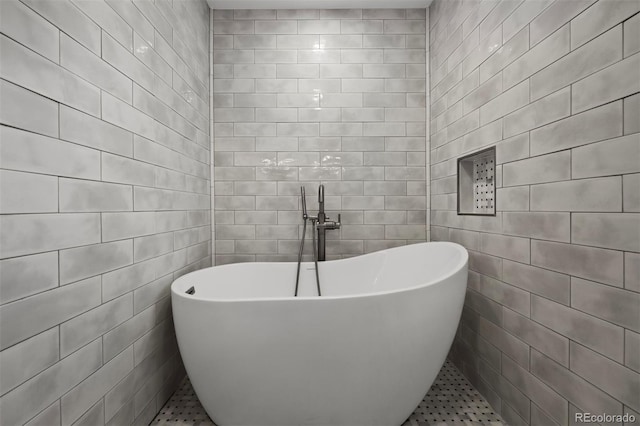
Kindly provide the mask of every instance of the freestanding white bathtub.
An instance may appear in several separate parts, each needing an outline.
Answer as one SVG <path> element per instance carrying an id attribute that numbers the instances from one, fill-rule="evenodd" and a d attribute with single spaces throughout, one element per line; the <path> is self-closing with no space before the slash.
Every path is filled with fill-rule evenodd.
<path id="1" fill-rule="evenodd" d="M 409 417 L 426 393 L 444 363 L 460 318 L 466 288 L 468 254 L 462 246 L 453 243 L 433 242 L 400 247 L 342 260 L 319 263 L 322 297 L 317 297 L 313 263 L 302 263 L 299 298 L 294 297 L 296 263 L 246 263 L 213 267 L 191 273 L 177 279 L 171 286 L 174 321 L 179 347 L 188 375 L 201 402 L 213 421 L 220 426 L 274 426 L 307 425 L 343 426 L 374 425 L 386 426 L 399 425 Z M 187 293 L 193 286 L 194 294 Z"/>

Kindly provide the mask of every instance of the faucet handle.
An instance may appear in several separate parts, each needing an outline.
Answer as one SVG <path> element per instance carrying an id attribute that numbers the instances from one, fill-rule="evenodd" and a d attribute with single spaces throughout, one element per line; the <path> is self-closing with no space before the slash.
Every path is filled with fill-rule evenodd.
<path id="1" fill-rule="evenodd" d="M 302 207 L 303 219 L 305 219 L 309 216 L 307 215 L 306 198 L 305 190 L 304 186 L 301 186 L 300 190 L 301 192 L 301 201 Z"/>
<path id="2" fill-rule="evenodd" d="M 340 224 L 341 222 L 341 215 L 342 214 L 338 213 L 338 220 L 333 223 Z M 330 221 L 330 217 L 329 216 L 325 216 L 325 220 L 328 222 Z"/>
<path id="3" fill-rule="evenodd" d="M 340 225 L 341 223 L 341 215 L 339 212 L 338 217 L 337 224 Z"/>

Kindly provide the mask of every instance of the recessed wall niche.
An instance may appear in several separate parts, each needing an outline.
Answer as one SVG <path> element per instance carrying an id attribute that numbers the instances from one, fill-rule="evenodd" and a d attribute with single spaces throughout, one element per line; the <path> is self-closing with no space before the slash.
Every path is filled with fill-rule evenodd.
<path id="1" fill-rule="evenodd" d="M 470 215 L 495 216 L 496 195 L 495 188 L 495 178 L 496 153 L 495 146 L 494 146 L 458 159 L 458 190 L 457 211 L 458 215 Z"/>

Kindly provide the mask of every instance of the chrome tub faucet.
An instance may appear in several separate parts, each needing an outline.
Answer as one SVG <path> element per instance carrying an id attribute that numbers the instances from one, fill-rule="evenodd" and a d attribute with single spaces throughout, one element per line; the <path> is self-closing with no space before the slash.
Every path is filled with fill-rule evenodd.
<path id="1" fill-rule="evenodd" d="M 317 261 L 326 261 L 326 231 L 331 230 L 340 229 L 341 225 L 341 215 L 338 214 L 338 221 L 330 221 L 328 216 L 326 216 L 324 208 L 324 185 L 320 184 L 318 194 L 319 210 L 317 216 L 312 216 L 308 215 L 306 205 L 306 196 L 304 186 L 301 186 L 301 201 L 302 209 L 303 229 L 298 256 L 296 280 L 295 291 L 294 295 L 298 296 L 300 273 L 306 230 L 307 221 L 311 221 L 312 227 L 312 243 L 314 258 L 316 280 L 318 296 L 321 296 L 321 289 Z M 316 242 L 316 234 L 317 236 L 317 245 Z"/>

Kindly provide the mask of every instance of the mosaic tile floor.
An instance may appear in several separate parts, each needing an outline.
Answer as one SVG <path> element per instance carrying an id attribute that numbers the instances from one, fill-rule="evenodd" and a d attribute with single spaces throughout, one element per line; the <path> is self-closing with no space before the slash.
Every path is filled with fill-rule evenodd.
<path id="1" fill-rule="evenodd" d="M 479 393 L 457 369 L 452 363 L 447 360 L 431 388 L 416 410 L 402 426 L 413 426 L 488 425 L 494 426 L 503 425 L 501 418 L 495 413 L 487 402 Z M 154 420 L 151 425 L 211 426 L 215 426 L 199 402 L 187 377 L 173 396 L 168 401 Z"/>

